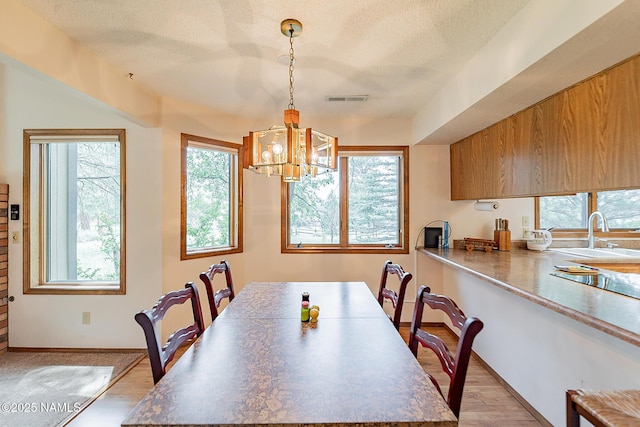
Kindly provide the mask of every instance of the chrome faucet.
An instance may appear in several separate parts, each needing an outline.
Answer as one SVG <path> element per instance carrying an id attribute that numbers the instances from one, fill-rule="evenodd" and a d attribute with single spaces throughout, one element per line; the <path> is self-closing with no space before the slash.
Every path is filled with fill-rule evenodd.
<path id="1" fill-rule="evenodd" d="M 595 217 L 600 217 L 602 223 L 601 230 L 603 232 L 609 232 L 609 229 L 607 221 L 605 217 L 602 213 L 598 211 L 594 211 L 589 217 L 588 222 L 588 248 L 593 249 L 595 244 L 594 229 L 593 225 Z"/>

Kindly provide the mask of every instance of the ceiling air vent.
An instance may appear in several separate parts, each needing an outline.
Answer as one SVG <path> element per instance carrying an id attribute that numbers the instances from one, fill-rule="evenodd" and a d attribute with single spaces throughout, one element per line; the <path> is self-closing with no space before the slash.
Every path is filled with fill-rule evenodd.
<path id="1" fill-rule="evenodd" d="M 363 102 L 367 101 L 368 97 L 368 95 L 332 95 L 328 96 L 325 96 L 325 101 L 328 102 Z"/>

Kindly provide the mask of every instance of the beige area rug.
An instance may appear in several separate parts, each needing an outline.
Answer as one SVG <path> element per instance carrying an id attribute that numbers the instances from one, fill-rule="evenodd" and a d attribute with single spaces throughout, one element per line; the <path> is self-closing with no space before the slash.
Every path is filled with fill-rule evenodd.
<path id="1" fill-rule="evenodd" d="M 114 382 L 141 360 L 146 355 L 142 352 L 68 352 L 5 352 L 0 355 L 0 426 L 22 427 L 20 426 L 41 427 L 64 425 L 94 400 Z"/>

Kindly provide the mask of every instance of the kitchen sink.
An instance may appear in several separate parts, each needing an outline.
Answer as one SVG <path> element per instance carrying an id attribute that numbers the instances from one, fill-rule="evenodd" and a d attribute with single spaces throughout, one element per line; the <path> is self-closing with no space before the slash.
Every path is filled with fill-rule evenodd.
<path id="1" fill-rule="evenodd" d="M 570 274 L 556 270 L 552 275 L 635 298 L 640 299 L 640 250 L 620 248 L 552 248 L 548 250 L 561 254 L 569 255 L 567 261 L 594 268 L 593 272 L 587 272 L 576 274 Z"/>
<path id="2" fill-rule="evenodd" d="M 560 272 L 556 272 L 550 273 L 554 276 L 566 279 L 586 285 L 634 298 L 640 299 L 640 275 L 634 274 L 620 274 L 603 271 L 598 274 L 571 274 Z"/>
<path id="3" fill-rule="evenodd" d="M 553 248 L 552 251 L 576 257 L 578 259 L 569 259 L 566 261 L 602 269 L 623 273 L 640 273 L 640 250 L 620 248 L 596 248 L 592 249 L 588 248 Z"/>
<path id="4" fill-rule="evenodd" d="M 550 248 L 549 250 L 570 255 L 579 257 L 592 258 L 640 258 L 640 250 L 635 249 L 617 248 L 592 248 L 594 249 L 586 248 Z"/>

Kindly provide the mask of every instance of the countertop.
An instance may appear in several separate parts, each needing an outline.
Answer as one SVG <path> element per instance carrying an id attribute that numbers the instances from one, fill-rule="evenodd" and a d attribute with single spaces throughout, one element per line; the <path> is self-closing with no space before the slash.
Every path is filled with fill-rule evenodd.
<path id="1" fill-rule="evenodd" d="M 640 347 L 640 299 L 625 296 L 550 275 L 555 271 L 554 264 L 572 265 L 569 260 L 577 258 L 569 255 L 551 251 L 532 251 L 518 248 L 507 251 L 468 251 L 460 249 L 441 249 L 419 248 L 419 252 L 510 292 L 599 330 Z"/>

